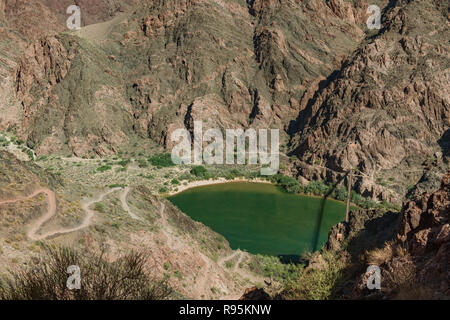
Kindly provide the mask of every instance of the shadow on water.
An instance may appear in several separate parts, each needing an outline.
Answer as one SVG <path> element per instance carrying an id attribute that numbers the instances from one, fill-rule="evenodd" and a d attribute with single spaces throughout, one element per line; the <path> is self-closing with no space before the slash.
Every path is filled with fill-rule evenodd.
<path id="1" fill-rule="evenodd" d="M 333 184 L 331 188 L 326 193 L 321 201 L 320 207 L 317 216 L 316 225 L 315 230 L 312 241 L 313 247 L 311 248 L 313 248 L 312 252 L 313 252 L 317 251 L 318 247 L 321 228 L 322 223 L 325 211 L 325 206 L 327 199 L 333 192 L 336 188 L 349 174 L 349 172 L 346 173 L 346 174 L 341 177 L 338 181 Z"/>

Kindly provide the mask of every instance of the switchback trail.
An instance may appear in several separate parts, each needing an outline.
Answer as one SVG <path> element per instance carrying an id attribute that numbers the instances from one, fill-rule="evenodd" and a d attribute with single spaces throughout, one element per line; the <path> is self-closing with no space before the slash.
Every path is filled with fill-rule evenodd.
<path id="1" fill-rule="evenodd" d="M 40 227 L 53 216 L 55 215 L 56 211 L 56 196 L 54 192 L 46 188 L 39 188 L 30 195 L 26 197 L 12 200 L 4 200 L 0 201 L 0 205 L 7 204 L 15 203 L 33 198 L 41 193 L 45 193 L 48 199 L 48 208 L 47 212 L 43 215 L 36 221 L 33 224 L 27 232 L 27 236 L 32 240 L 41 240 L 49 235 L 38 235 L 36 234 Z"/>
<path id="2" fill-rule="evenodd" d="M 47 212 L 34 222 L 31 225 L 27 233 L 28 238 L 33 241 L 42 240 L 51 236 L 69 233 L 80 230 L 89 226 L 95 213 L 93 209 L 88 208 L 95 203 L 102 201 L 104 197 L 116 191 L 121 190 L 121 188 L 115 188 L 101 194 L 96 198 L 82 203 L 82 209 L 86 212 L 86 216 L 79 226 L 68 228 L 62 228 L 50 231 L 43 234 L 37 234 L 42 225 L 52 218 L 56 213 L 56 196 L 54 192 L 46 188 L 39 188 L 30 195 L 22 198 L 9 200 L 0 200 L 0 205 L 11 204 L 26 200 L 33 198 L 42 193 L 45 193 L 48 199 L 48 208 Z M 133 218 L 139 220 L 143 219 L 132 213 L 126 201 L 126 198 L 131 188 L 125 188 L 120 198 L 123 209 Z"/>
<path id="3" fill-rule="evenodd" d="M 130 189 L 129 187 L 126 187 L 123 191 L 120 196 L 120 200 L 123 208 L 133 219 L 142 221 L 142 218 L 138 216 L 131 211 L 129 207 L 126 199 Z"/>

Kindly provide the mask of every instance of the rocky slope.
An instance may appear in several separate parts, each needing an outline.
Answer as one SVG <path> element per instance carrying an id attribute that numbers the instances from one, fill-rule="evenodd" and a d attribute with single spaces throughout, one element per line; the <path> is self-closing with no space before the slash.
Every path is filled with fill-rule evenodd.
<path id="1" fill-rule="evenodd" d="M 299 99 L 317 79 L 324 77 L 340 66 L 341 59 L 355 48 L 363 33 L 353 18 L 349 22 L 333 12 L 344 6 L 352 15 L 358 11 L 335 0 L 331 8 L 321 1 L 312 1 L 306 4 L 288 1 L 276 2 L 256 1 L 249 5 L 244 0 L 227 2 L 195 1 L 167 1 L 141 2 L 138 10 L 110 25 L 100 24 L 83 29 L 77 36 L 63 35 L 48 37 L 35 42 L 27 49 L 16 71 L 17 97 L 23 106 L 24 114 L 20 127 L 25 138 L 42 154 L 66 149 L 80 156 L 92 151 L 100 155 L 116 150 L 118 145 L 126 143 L 124 136 L 135 134 L 143 138 L 149 138 L 169 148 L 171 130 L 184 126 L 190 128 L 194 120 L 204 120 L 206 127 L 232 128 L 237 127 L 285 127 L 299 112 Z M 108 127 L 96 128 L 97 121 L 89 123 L 89 112 L 98 114 L 105 103 L 120 126 L 113 125 L 115 121 L 107 121 Z M 53 65 L 42 63 L 51 60 Z"/>
<path id="2" fill-rule="evenodd" d="M 382 30 L 367 30 L 367 1 L 321 0 L 296 1 L 240 0 L 221 1 L 191 0 L 125 2 L 131 6 L 120 8 L 115 1 L 79 1 L 86 24 L 97 22 L 77 32 L 62 32 L 64 2 L 33 0 L 31 8 L 16 0 L 3 3 L 7 37 L 0 44 L 6 48 L 10 42 L 19 47 L 7 50 L 1 71 L 5 76 L 2 82 L 0 128 L 15 127 L 23 140 L 39 154 L 58 153 L 93 156 L 117 153 L 120 147 L 141 140 L 149 140 L 167 148 L 171 148 L 170 133 L 181 127 L 192 129 L 194 120 L 203 120 L 204 127 L 235 128 L 263 128 L 274 127 L 282 129 L 282 151 L 300 159 L 290 170 L 293 175 L 309 179 L 336 181 L 352 167 L 360 171 L 356 186 L 360 193 L 378 199 L 400 202 L 404 194 L 434 189 L 448 166 L 449 96 L 448 87 L 448 5 L 439 1 L 374 1 L 383 9 Z M 32 24 L 38 19 L 45 21 L 32 28 L 21 20 Z M 417 189 L 410 188 L 421 181 Z"/>
<path id="3" fill-rule="evenodd" d="M 338 296 L 351 299 L 448 299 L 450 295 L 450 195 L 450 171 L 442 179 L 440 187 L 437 191 L 423 194 L 413 200 L 405 201 L 401 213 L 367 211 L 352 212 L 349 224 L 339 224 L 330 231 L 327 250 L 340 253 L 344 257 L 346 252 L 350 257 L 344 273 L 344 279 L 337 289 Z M 381 290 L 369 290 L 366 285 L 367 279 L 366 269 L 370 265 L 377 265 L 381 270 Z"/>
<path id="4" fill-rule="evenodd" d="M 152 273 L 160 278 L 168 275 L 170 286 L 174 288 L 180 297 L 195 299 L 209 299 L 238 298 L 246 287 L 263 282 L 263 278 L 246 271 L 244 266 L 253 259 L 249 254 L 238 251 L 232 251 L 224 238 L 207 227 L 192 220 L 166 200 L 152 195 L 148 188 L 141 186 L 126 189 L 118 188 L 98 190 L 84 198 L 74 195 L 76 187 L 54 175 L 33 164 L 19 161 L 12 155 L 0 150 L 0 279 L 8 274 L 8 269 L 21 270 L 26 266 L 38 262 L 42 252 L 42 244 L 50 244 L 68 246 L 83 250 L 94 251 L 106 246 L 108 258 L 113 260 L 132 249 L 144 253 L 148 259 L 148 267 L 153 269 Z M 243 264 L 232 269 L 226 268 L 226 260 L 238 258 Z M 51 200 L 49 196 L 54 194 L 56 201 L 56 212 L 51 212 Z M 31 229 L 40 241 L 34 241 L 28 236 Z M 44 192 L 36 194 L 38 190 L 48 190 L 47 196 Z M 46 221 L 41 219 L 47 215 Z"/>
<path id="5" fill-rule="evenodd" d="M 347 59 L 340 70 L 324 81 L 323 87 L 305 101 L 306 107 L 301 112 L 293 128 L 294 134 L 291 142 L 300 160 L 297 167 L 299 174 L 310 178 L 325 177 L 335 179 L 352 168 L 358 168 L 362 176 L 357 178 L 357 190 L 364 194 L 392 201 L 400 194 L 406 194 L 405 186 L 411 183 L 408 178 L 418 179 L 425 172 L 433 167 L 443 165 L 433 187 L 437 187 L 439 178 L 448 166 L 447 147 L 450 121 L 449 58 L 448 36 L 449 32 L 448 7 L 437 1 L 395 1 L 383 11 L 382 30 L 363 40 L 361 46 Z"/>

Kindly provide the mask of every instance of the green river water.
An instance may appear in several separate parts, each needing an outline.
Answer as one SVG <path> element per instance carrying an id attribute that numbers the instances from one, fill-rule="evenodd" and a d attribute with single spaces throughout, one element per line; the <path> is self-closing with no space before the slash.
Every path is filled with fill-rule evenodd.
<path id="1" fill-rule="evenodd" d="M 259 183 L 232 182 L 192 188 L 168 198 L 171 202 L 193 219 L 206 225 L 226 238 L 233 249 L 241 249 L 256 254 L 261 254 L 283 256 L 298 256 L 315 247 L 319 248 L 326 242 L 329 229 L 334 225 L 343 220 L 345 215 L 345 204 L 334 200 L 324 200 L 320 198 L 289 194 L 274 185 Z"/>

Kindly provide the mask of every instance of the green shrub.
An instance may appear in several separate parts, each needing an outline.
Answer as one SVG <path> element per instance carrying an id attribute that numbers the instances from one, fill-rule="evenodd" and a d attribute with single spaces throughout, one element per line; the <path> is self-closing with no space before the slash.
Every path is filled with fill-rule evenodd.
<path id="1" fill-rule="evenodd" d="M 180 181 L 187 180 L 190 180 L 192 176 L 191 175 L 190 173 L 186 172 L 182 174 L 178 177 L 179 182 Z"/>
<path id="2" fill-rule="evenodd" d="M 146 160 L 144 159 L 139 159 L 138 161 L 137 159 L 138 165 L 140 168 L 144 168 L 148 167 L 148 164 Z"/>
<path id="3" fill-rule="evenodd" d="M 250 262 L 249 266 L 251 270 L 258 273 L 262 273 L 264 276 L 272 279 L 276 281 L 281 283 L 286 286 L 290 284 L 295 282 L 298 278 L 301 270 L 304 266 L 302 264 L 286 263 L 282 263 L 279 257 L 273 256 L 258 255 L 254 261 Z"/>
<path id="4" fill-rule="evenodd" d="M 328 251 L 323 251 L 321 254 L 323 258 L 322 266 L 311 269 L 305 269 L 301 272 L 300 276 L 295 284 L 291 284 L 287 286 L 284 294 L 288 299 L 305 300 L 324 300 L 337 298 L 335 293 L 339 290 L 344 278 L 344 269 L 346 266 L 346 260 L 337 253 Z"/>
<path id="5" fill-rule="evenodd" d="M 272 175 L 271 180 L 272 182 L 277 184 L 281 187 L 286 191 L 290 193 L 298 193 L 303 192 L 303 188 L 300 184 L 295 178 L 287 176 L 280 174 L 278 174 L 273 176 Z"/>
<path id="6" fill-rule="evenodd" d="M 162 154 L 157 154 L 148 159 L 149 162 L 154 166 L 158 168 L 169 167 L 175 166 L 175 165 L 172 161 L 171 156 L 172 155 L 168 153 L 164 153 Z"/>
<path id="7" fill-rule="evenodd" d="M 192 168 L 190 172 L 191 174 L 198 178 L 202 178 L 206 179 L 210 177 L 207 169 L 203 166 L 196 166 Z"/>
<path id="8" fill-rule="evenodd" d="M 109 185 L 109 188 L 113 189 L 116 188 L 125 188 L 126 186 L 126 184 L 113 184 Z"/>
<path id="9" fill-rule="evenodd" d="M 110 165 L 106 165 L 104 166 L 98 167 L 96 170 L 99 172 L 104 172 L 110 170 L 111 170 L 111 166 Z"/>
<path id="10" fill-rule="evenodd" d="M 105 205 L 103 203 L 99 202 L 98 202 L 94 204 L 94 210 L 98 212 L 103 213 L 105 212 Z"/>
<path id="11" fill-rule="evenodd" d="M 167 193 L 168 191 L 168 189 L 164 187 L 162 187 L 159 189 L 159 193 Z"/>
<path id="12" fill-rule="evenodd" d="M 111 224 L 111 226 L 117 229 L 121 228 L 120 227 L 120 223 L 116 222 L 115 222 Z"/>
<path id="13" fill-rule="evenodd" d="M 130 163 L 130 159 L 124 159 L 120 161 L 116 164 L 123 166 L 121 167 L 125 167 Z"/>
<path id="14" fill-rule="evenodd" d="M 329 185 L 328 187 L 324 182 L 320 180 L 315 180 L 317 181 L 313 181 L 309 182 L 305 189 L 305 192 L 309 194 L 320 195 L 326 194 L 329 189 Z"/>
<path id="15" fill-rule="evenodd" d="M 179 270 L 175 270 L 174 272 L 174 276 L 180 280 L 183 278 L 182 274 Z"/>

